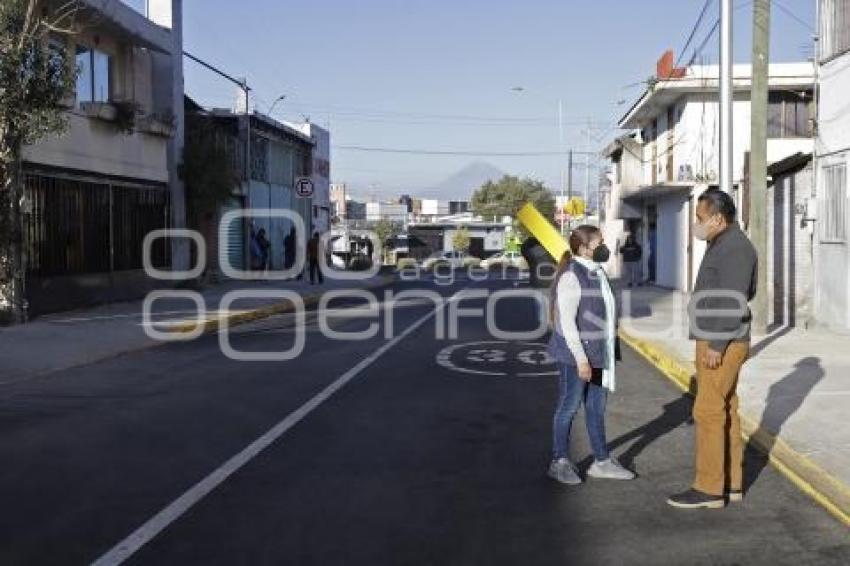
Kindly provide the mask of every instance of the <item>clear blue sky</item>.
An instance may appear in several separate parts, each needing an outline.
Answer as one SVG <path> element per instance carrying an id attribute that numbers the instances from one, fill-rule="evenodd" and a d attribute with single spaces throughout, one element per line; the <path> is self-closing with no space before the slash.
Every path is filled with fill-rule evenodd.
<path id="1" fill-rule="evenodd" d="M 587 149 L 582 122 L 587 116 L 610 127 L 595 129 L 595 136 L 608 140 L 614 134 L 609 125 L 625 110 L 617 101 L 631 101 L 640 94 L 640 87 L 623 88 L 652 74 L 656 60 L 665 48 L 679 49 L 696 20 L 704 0 L 498 0 L 302 0 L 185 0 L 185 49 L 217 65 L 235 76 L 245 76 L 256 92 L 256 107 L 263 112 L 280 93 L 288 97 L 275 111 L 275 117 L 298 121 L 303 114 L 322 125 L 330 122 L 333 144 L 404 148 L 509 152 L 522 151 L 553 151 L 558 150 L 557 99 L 563 99 L 567 145 Z M 427 188 L 477 158 L 359 153 L 335 149 L 332 158 L 333 181 L 346 182 L 362 195 L 373 190 L 385 196 Z M 786 14 L 787 9 L 809 24 L 815 18 L 810 0 L 781 0 L 773 8 L 771 57 L 775 61 L 801 60 L 810 55 L 810 29 Z M 235 87 L 187 60 L 185 89 L 200 103 L 211 106 L 232 106 Z M 560 184 L 558 157 L 483 157 L 508 173 L 535 176 L 555 188 Z M 736 0 L 736 62 L 749 62 L 752 2 Z M 694 43 L 699 44 L 718 16 L 718 1 L 714 1 Z M 717 41 L 713 38 L 704 52 L 711 62 L 717 62 Z M 576 183 L 583 184 L 583 167 L 576 171 Z M 591 144 L 594 150 L 603 145 L 602 139 Z"/>

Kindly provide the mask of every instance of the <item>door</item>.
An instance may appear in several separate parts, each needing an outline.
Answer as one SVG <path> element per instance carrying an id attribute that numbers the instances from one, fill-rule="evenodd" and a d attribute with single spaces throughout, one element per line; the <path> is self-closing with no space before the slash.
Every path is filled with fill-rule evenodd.
<path id="1" fill-rule="evenodd" d="M 245 249 L 247 245 L 247 241 L 245 237 L 244 222 L 242 219 L 235 219 L 226 226 L 226 241 L 218 243 L 225 248 L 225 253 L 230 265 L 234 269 L 245 269 Z M 221 212 L 222 216 L 228 212 L 234 210 L 241 210 L 243 207 L 241 197 L 233 197 L 226 202 L 222 207 Z"/>
<path id="2" fill-rule="evenodd" d="M 657 209 L 656 205 L 649 205 L 647 209 L 648 237 L 649 250 L 648 251 L 648 281 L 655 284 L 657 277 L 657 226 Z"/>

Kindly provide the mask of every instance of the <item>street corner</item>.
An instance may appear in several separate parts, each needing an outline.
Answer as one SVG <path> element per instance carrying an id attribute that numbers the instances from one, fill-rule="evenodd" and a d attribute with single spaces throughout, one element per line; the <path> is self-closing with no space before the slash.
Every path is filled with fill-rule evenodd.
<path id="1" fill-rule="evenodd" d="M 528 378 L 554 376 L 558 374 L 554 361 L 547 351 L 546 344 L 535 342 L 501 341 L 475 341 L 455 344 L 445 347 L 437 353 L 436 360 L 438 365 L 457 375 L 498 377 L 503 378 Z"/>

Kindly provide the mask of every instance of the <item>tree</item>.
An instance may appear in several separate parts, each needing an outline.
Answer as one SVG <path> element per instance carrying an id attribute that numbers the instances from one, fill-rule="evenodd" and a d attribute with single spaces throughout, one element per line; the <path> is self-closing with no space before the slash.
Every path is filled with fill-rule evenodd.
<path id="1" fill-rule="evenodd" d="M 555 200 L 551 191 L 545 187 L 542 182 L 528 178 L 521 178 L 506 175 L 497 182 L 488 181 L 473 194 L 471 205 L 474 213 L 488 219 L 495 217 L 500 219 L 504 216 L 515 218 L 520 208 L 530 201 L 548 219 L 553 220 L 555 211 Z"/>
<path id="2" fill-rule="evenodd" d="M 0 5 L 0 322 L 23 322 L 26 316 L 24 282 L 26 263 L 24 251 L 22 205 L 24 198 L 22 166 L 22 149 L 48 135 L 64 131 L 67 126 L 63 103 L 73 90 L 77 71 L 67 50 L 57 42 L 72 33 L 75 27 L 75 19 L 80 7 L 77 1 L 67 1 L 54 10 L 47 10 L 41 0 L 1 0 Z"/>
<path id="3" fill-rule="evenodd" d="M 381 246 L 382 254 L 382 261 L 386 260 L 387 243 L 401 233 L 401 229 L 399 225 L 387 219 L 381 219 L 376 222 L 373 229 L 376 234 Z"/>
<path id="4" fill-rule="evenodd" d="M 466 253 L 469 249 L 471 241 L 469 231 L 466 226 L 463 226 L 455 232 L 452 239 L 454 250 Z"/>
<path id="5" fill-rule="evenodd" d="M 239 173 L 233 165 L 232 157 L 226 148 L 223 139 L 224 134 L 215 127 L 214 123 L 195 113 L 186 113 L 186 141 L 183 151 L 183 157 L 179 172 L 186 186 L 188 216 L 194 226 L 198 227 L 206 215 L 215 214 L 219 205 L 232 196 L 232 192 L 239 182 Z"/>

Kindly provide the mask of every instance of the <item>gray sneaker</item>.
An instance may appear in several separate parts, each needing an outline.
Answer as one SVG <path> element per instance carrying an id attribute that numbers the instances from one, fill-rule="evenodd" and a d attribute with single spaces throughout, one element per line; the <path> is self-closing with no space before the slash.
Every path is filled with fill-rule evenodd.
<path id="1" fill-rule="evenodd" d="M 571 462 L 568 459 L 562 458 L 551 463 L 548 470 L 548 476 L 558 482 L 567 485 L 577 485 L 583 482 L 576 472 L 575 468 Z"/>
<path id="2" fill-rule="evenodd" d="M 613 457 L 603 461 L 595 461 L 588 470 L 587 475 L 591 477 L 597 478 L 621 480 L 631 480 L 636 477 L 634 473 L 621 465 Z"/>

